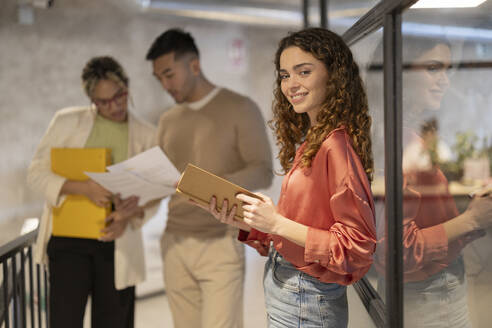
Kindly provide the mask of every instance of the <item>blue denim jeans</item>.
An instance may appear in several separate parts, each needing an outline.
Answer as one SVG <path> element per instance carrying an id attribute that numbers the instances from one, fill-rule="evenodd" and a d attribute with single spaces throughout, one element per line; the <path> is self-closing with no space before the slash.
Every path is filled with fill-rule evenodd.
<path id="1" fill-rule="evenodd" d="M 467 298 L 465 273 L 463 259 L 460 255 L 456 260 L 450 263 L 448 267 L 424 280 L 415 282 L 408 282 L 404 284 L 404 328 L 471 328 Z M 383 277 L 380 276 L 378 280 L 378 292 L 383 296 L 385 292 L 385 283 Z"/>
<path id="2" fill-rule="evenodd" d="M 466 282 L 464 268 L 463 258 L 460 256 L 445 269 L 423 281 L 407 283 L 404 286 L 404 293 L 405 327 L 445 328 L 471 328 L 467 303 Z"/>
<path id="3" fill-rule="evenodd" d="M 335 283 L 324 283 L 313 277 L 298 270 L 272 248 L 268 260 L 265 265 L 264 285 L 266 308 L 269 328 L 346 328 L 348 323 L 348 309 L 346 287 Z"/>

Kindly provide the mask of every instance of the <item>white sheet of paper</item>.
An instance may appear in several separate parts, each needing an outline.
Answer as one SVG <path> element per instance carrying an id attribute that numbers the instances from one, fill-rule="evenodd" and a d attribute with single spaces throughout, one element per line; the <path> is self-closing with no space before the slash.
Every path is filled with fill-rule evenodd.
<path id="1" fill-rule="evenodd" d="M 164 185 L 173 186 L 179 180 L 180 174 L 178 171 L 162 151 L 160 147 L 156 146 L 127 160 L 111 166 L 107 168 L 109 172 L 129 171 L 138 176 L 151 183 L 155 183 Z"/>
<path id="2" fill-rule="evenodd" d="M 154 147 L 127 160 L 108 167 L 109 172 L 103 173 L 99 173 L 83 172 L 89 177 L 114 194 L 119 193 L 123 199 L 133 195 L 139 196 L 139 205 L 141 206 L 151 200 L 166 197 L 174 193 L 175 189 L 174 184 L 178 181 L 180 174 L 159 147 Z"/>
<path id="3" fill-rule="evenodd" d="M 85 172 L 89 177 L 114 194 L 119 193 L 123 199 L 134 195 L 139 197 L 139 207 L 151 200 L 165 197 L 174 193 L 175 191 L 174 187 L 149 183 L 135 175 L 125 171 L 115 173 L 111 172 L 107 173 L 95 173 Z"/>

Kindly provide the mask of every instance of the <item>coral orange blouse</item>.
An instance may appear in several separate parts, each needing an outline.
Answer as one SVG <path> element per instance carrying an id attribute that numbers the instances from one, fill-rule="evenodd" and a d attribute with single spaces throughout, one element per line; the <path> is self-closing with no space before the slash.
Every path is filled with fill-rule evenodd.
<path id="1" fill-rule="evenodd" d="M 305 144 L 298 149 L 292 168 L 284 178 L 277 208 L 278 212 L 285 217 L 308 227 L 306 246 L 302 247 L 282 237 L 263 233 L 254 229 L 249 232 L 240 231 L 238 239 L 257 249 L 260 254 L 267 255 L 271 240 L 275 248 L 284 258 L 300 270 L 325 282 L 347 285 L 353 283 L 362 278 L 372 264 L 376 241 L 374 206 L 369 182 L 361 162 L 351 145 L 349 136 L 344 128 L 339 128 L 332 131 L 322 144 L 312 163 L 311 168 L 300 168 L 299 163 Z"/>

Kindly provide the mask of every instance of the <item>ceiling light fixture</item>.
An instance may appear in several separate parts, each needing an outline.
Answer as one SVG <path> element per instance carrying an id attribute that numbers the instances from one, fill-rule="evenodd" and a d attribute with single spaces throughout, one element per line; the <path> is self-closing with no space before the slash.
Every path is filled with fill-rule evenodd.
<path id="1" fill-rule="evenodd" d="M 477 7 L 487 0 L 420 0 L 410 8 L 468 8 Z"/>

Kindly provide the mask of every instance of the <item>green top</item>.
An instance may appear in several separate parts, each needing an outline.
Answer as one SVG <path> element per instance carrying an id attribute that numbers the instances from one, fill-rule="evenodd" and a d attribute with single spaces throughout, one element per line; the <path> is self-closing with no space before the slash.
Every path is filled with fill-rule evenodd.
<path id="1" fill-rule="evenodd" d="M 95 120 L 90 134 L 85 144 L 85 148 L 107 148 L 111 149 L 111 163 L 115 164 L 127 159 L 128 153 L 128 122 L 115 122 L 104 117 L 98 114 Z"/>

